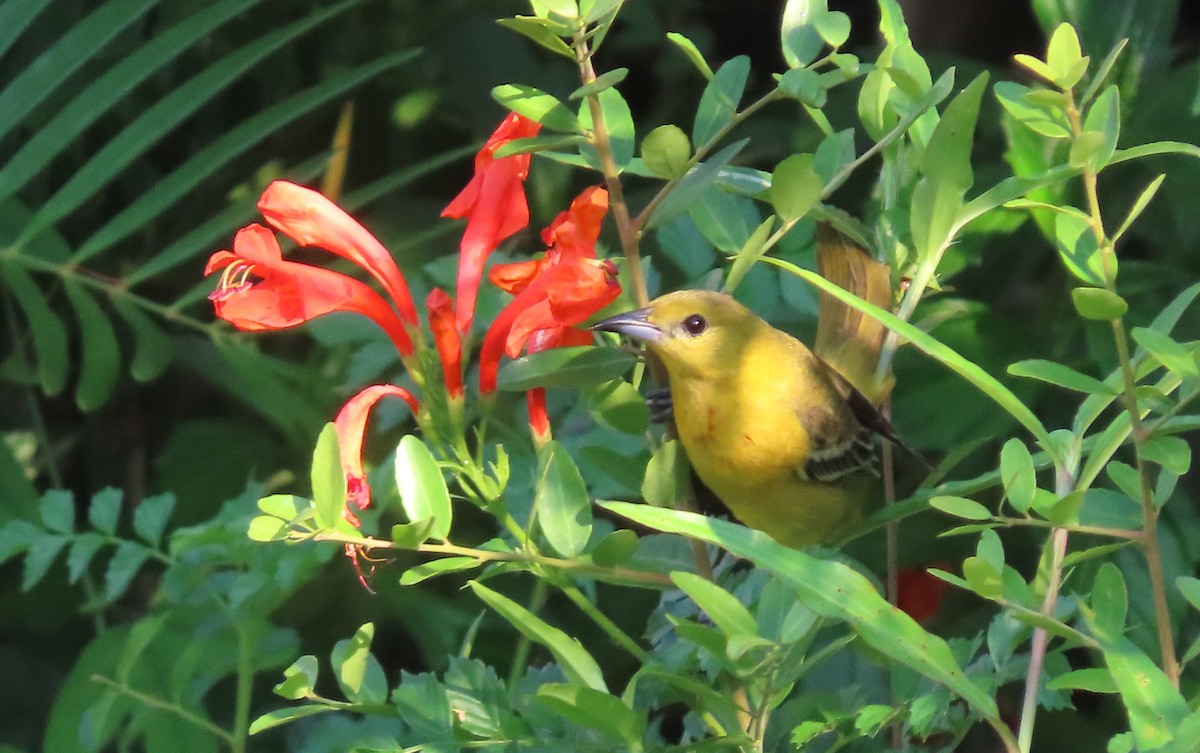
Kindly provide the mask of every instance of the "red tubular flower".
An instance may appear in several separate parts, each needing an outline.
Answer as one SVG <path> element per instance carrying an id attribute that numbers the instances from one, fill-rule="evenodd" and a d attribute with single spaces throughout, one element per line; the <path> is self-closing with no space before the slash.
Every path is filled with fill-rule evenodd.
<path id="1" fill-rule="evenodd" d="M 483 395 L 494 391 L 501 354 L 516 357 L 529 341 L 531 352 L 565 345 L 591 342 L 591 336 L 573 329 L 614 300 L 620 292 L 615 266 L 609 261 L 595 259 L 595 245 L 608 204 L 607 192 L 598 186 L 584 191 L 542 234 L 551 247 L 543 259 L 495 266 L 489 277 L 495 284 L 516 296 L 490 326 L 484 340 L 480 357 L 480 388 Z M 536 397 L 531 405 L 535 411 L 540 409 Z"/>
<path id="2" fill-rule="evenodd" d="M 340 459 L 347 486 L 347 505 L 342 515 L 356 527 L 361 523 L 351 509 L 351 504 L 359 510 L 365 509 L 371 504 L 370 489 L 362 464 L 362 449 L 367 421 L 370 411 L 379 400 L 387 396 L 399 397 L 407 403 L 415 415 L 420 408 L 416 398 L 404 388 L 393 385 L 382 384 L 367 387 L 348 400 L 340 410 L 334 422 L 338 440 Z"/>
<path id="3" fill-rule="evenodd" d="M 450 296 L 439 288 L 434 288 L 426 299 L 430 327 L 444 375 L 444 382 L 448 395 L 453 400 L 463 398 L 461 339 L 455 323 L 454 304 Z"/>
<path id="4" fill-rule="evenodd" d="M 474 176 L 465 188 L 442 212 L 443 217 L 468 219 L 461 243 L 456 296 L 457 308 L 456 320 L 460 333 L 469 331 L 486 258 L 501 242 L 526 226 L 530 220 L 523 184 L 528 174 L 531 154 L 524 154 L 495 159 L 494 154 L 497 149 L 512 140 L 535 136 L 540 131 L 540 124 L 514 113 L 505 118 L 476 156 Z"/>
<path id="5" fill-rule="evenodd" d="M 390 253 L 374 236 L 342 209 L 319 192 L 287 181 L 277 180 L 269 185 L 259 199 L 258 208 L 268 223 L 303 246 L 317 246 L 352 261 L 375 277 L 395 303 L 402 319 L 408 326 L 417 326 L 419 318 L 406 282 Z"/>
<path id="6" fill-rule="evenodd" d="M 261 225 L 252 224 L 239 231 L 235 237 L 232 252 L 223 250 L 211 255 L 205 270 L 206 276 L 223 269 L 219 285 L 209 297 L 217 315 L 243 330 L 285 329 L 305 323 L 318 316 L 336 311 L 354 312 L 367 316 L 385 331 L 402 355 L 411 355 L 413 344 L 405 326 L 384 299 L 360 281 L 334 271 L 282 259 L 281 249 L 272 232 Z"/>

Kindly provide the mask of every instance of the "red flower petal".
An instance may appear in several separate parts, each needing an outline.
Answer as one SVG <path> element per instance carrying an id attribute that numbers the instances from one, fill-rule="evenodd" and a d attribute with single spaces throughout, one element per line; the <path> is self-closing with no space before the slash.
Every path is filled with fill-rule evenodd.
<path id="1" fill-rule="evenodd" d="M 351 504 L 359 510 L 365 509 L 371 504 L 370 489 L 362 464 L 362 449 L 367 421 L 370 411 L 379 400 L 387 396 L 398 397 L 406 401 L 415 415 L 419 410 L 419 403 L 411 393 L 399 386 L 383 384 L 370 386 L 362 390 L 347 401 L 340 410 L 334 422 L 337 434 L 341 464 L 347 483 L 347 507 L 343 514 L 351 522 L 357 526 L 359 521 L 350 508 Z"/>
<path id="2" fill-rule="evenodd" d="M 912 568 L 902 568 L 897 572 L 898 594 L 898 607 L 919 623 L 928 622 L 937 612 L 943 598 L 949 587 L 947 583 L 931 574 L 922 566 Z"/>
<path id="3" fill-rule="evenodd" d="M 223 270 L 220 284 L 210 296 L 217 316 L 228 321 L 239 329 L 251 331 L 290 328 L 307 322 L 316 317 L 336 311 L 349 311 L 367 316 L 386 332 L 402 355 L 412 355 L 414 348 L 406 328 L 383 298 L 362 282 L 331 270 L 285 260 L 271 230 L 253 223 L 239 231 L 235 238 L 233 252 L 219 251 L 211 256 L 206 268 L 208 272 Z"/>
<path id="4" fill-rule="evenodd" d="M 342 209 L 319 192 L 287 181 L 277 180 L 269 185 L 259 199 L 258 208 L 271 225 L 303 246 L 316 246 L 332 252 L 357 264 L 377 279 L 395 303 L 404 322 L 411 327 L 418 324 L 418 316 L 406 282 L 390 253 L 374 236 Z"/>
<path id="5" fill-rule="evenodd" d="M 426 301 L 429 317 L 429 322 L 443 372 L 445 387 L 450 398 L 461 398 L 463 394 L 461 340 L 456 325 L 452 298 L 439 288 L 435 288 L 430 293 Z"/>
<path id="6" fill-rule="evenodd" d="M 547 256 L 542 259 L 495 265 L 489 271 L 488 277 L 491 282 L 504 291 L 515 295 L 519 293 L 551 263 Z"/>
<path id="7" fill-rule="evenodd" d="M 462 333 L 470 329 L 478 290 L 487 256 L 504 240 L 525 227 L 529 221 L 528 207 L 523 188 L 532 155 L 526 154 L 494 159 L 494 153 L 499 147 L 515 139 L 535 136 L 540 131 L 540 124 L 513 113 L 505 118 L 476 156 L 474 176 L 465 188 L 442 212 L 442 217 L 467 218 L 468 222 L 460 244 L 460 259 L 456 292 L 457 324 Z"/>
<path id="8" fill-rule="evenodd" d="M 567 258 L 595 258 L 595 246 L 600 234 L 602 222 L 609 205 L 609 196 L 607 190 L 598 185 L 584 190 L 572 203 L 568 209 L 558 215 L 552 223 L 542 232 L 542 238 L 546 245 L 552 248 L 552 252 Z"/>

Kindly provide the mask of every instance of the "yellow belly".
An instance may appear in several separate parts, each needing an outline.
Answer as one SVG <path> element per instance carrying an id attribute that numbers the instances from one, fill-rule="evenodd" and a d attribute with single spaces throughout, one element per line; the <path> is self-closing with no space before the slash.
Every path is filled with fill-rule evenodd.
<path id="1" fill-rule="evenodd" d="M 860 504 L 869 489 L 862 483 L 804 481 L 799 472 L 810 453 L 810 440 L 798 416 L 798 407 L 793 404 L 797 390 L 787 381 L 792 373 L 776 354 L 765 354 L 760 358 L 752 350 L 743 355 L 751 362 L 739 373 L 757 375 L 757 385 L 672 377 L 671 389 L 678 436 L 698 477 L 716 494 L 742 523 L 758 529 L 790 547 L 829 542 L 861 517 Z"/>

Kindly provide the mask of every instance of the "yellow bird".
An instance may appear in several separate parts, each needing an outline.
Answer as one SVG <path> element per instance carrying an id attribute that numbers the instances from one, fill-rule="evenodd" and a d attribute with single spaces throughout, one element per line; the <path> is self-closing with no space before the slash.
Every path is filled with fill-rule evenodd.
<path id="1" fill-rule="evenodd" d="M 876 483 L 874 434 L 901 442 L 878 408 L 890 389 L 890 379 L 877 377 L 875 369 L 884 332 L 880 324 L 823 294 L 816 343 L 818 355 L 792 336 L 773 327 L 725 293 L 685 290 L 658 297 L 646 308 L 611 317 L 595 325 L 594 329 L 616 332 L 643 342 L 665 365 L 677 434 L 697 475 L 742 523 L 763 531 L 784 544 L 798 546 L 831 541 L 860 518 L 862 505 Z M 822 229 L 818 257 L 823 275 L 873 302 L 888 308 L 891 296 L 888 268 L 871 259 L 839 235 Z"/>

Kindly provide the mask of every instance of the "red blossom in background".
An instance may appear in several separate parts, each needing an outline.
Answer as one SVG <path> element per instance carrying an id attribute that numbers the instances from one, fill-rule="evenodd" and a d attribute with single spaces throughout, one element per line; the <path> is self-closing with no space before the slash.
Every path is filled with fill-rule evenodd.
<path id="1" fill-rule="evenodd" d="M 455 323 L 454 304 L 449 295 L 439 288 L 434 288 L 426 299 L 430 327 L 443 372 L 445 387 L 449 397 L 453 400 L 463 398 L 461 337 Z"/>
<path id="2" fill-rule="evenodd" d="M 390 253 L 374 236 L 342 209 L 319 192 L 287 181 L 277 180 L 270 184 L 259 199 L 258 208 L 268 223 L 302 246 L 317 246 L 352 261 L 375 277 L 395 303 L 404 322 L 411 326 L 419 324 L 418 315 L 406 282 Z"/>
<path id="3" fill-rule="evenodd" d="M 468 219 L 461 243 L 456 295 L 457 312 L 456 319 L 459 330 L 464 333 L 469 331 L 486 258 L 500 243 L 529 224 L 529 212 L 523 186 L 528 173 L 531 157 L 529 153 L 496 159 L 494 155 L 497 149 L 513 140 L 535 136 L 540 131 L 540 124 L 514 113 L 504 119 L 475 157 L 474 176 L 468 184 L 442 212 L 443 217 Z"/>
<path id="4" fill-rule="evenodd" d="M 924 567 L 900 568 L 897 574 L 897 606 L 919 623 L 926 623 L 933 618 L 939 610 L 943 597 L 948 590 L 949 584 L 933 575 Z M 946 569 L 945 565 L 940 564 L 936 567 Z"/>
<path id="5" fill-rule="evenodd" d="M 235 237 L 232 252 L 223 250 L 211 255 L 205 270 L 206 276 L 222 270 L 220 282 L 209 298 L 213 303 L 216 314 L 240 329 L 250 331 L 290 328 L 335 311 L 354 312 L 367 316 L 384 330 L 400 352 L 407 356 L 413 352 L 413 344 L 406 327 L 386 301 L 363 282 L 334 271 L 283 259 L 280 247 L 273 233 L 262 225 L 252 224 L 239 231 Z"/>

